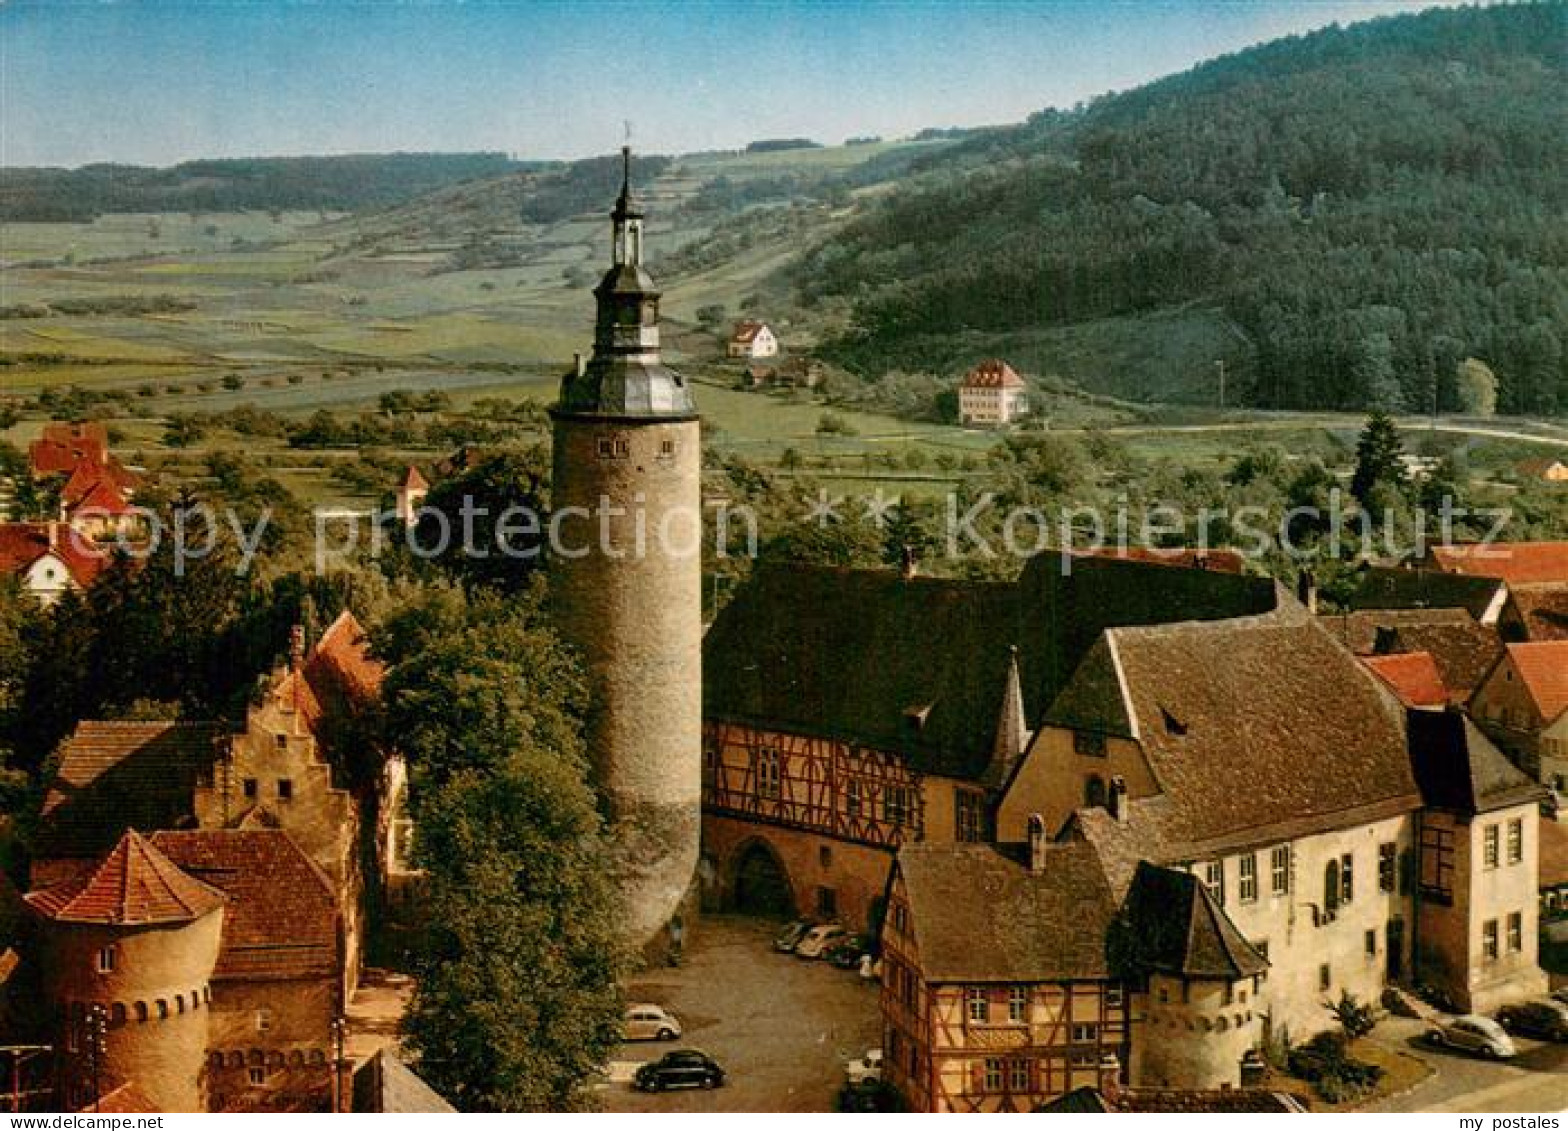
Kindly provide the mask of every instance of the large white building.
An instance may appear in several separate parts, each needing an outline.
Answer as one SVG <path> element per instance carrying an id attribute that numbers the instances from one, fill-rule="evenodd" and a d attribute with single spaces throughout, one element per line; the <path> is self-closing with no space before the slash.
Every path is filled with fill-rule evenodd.
<path id="1" fill-rule="evenodd" d="M 1004 361 L 992 359 L 980 363 L 965 376 L 959 388 L 959 409 L 961 424 L 998 427 L 1007 425 L 1030 413 L 1026 382 Z"/>

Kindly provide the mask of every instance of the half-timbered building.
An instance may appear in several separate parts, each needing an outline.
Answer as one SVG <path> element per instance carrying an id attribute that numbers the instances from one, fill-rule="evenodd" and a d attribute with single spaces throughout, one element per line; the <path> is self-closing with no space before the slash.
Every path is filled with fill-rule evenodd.
<path id="1" fill-rule="evenodd" d="M 1277 588 L 1266 580 L 1148 563 L 1048 555 L 1034 559 L 1017 582 L 970 581 L 798 565 L 760 567 L 720 613 L 705 641 L 704 802 L 704 869 L 710 900 L 726 906 L 837 917 L 856 929 L 878 922 L 892 855 L 905 843 L 982 843 L 991 839 L 995 803 L 1029 739 L 1031 727 L 1104 626 L 1165 620 L 1174 609 L 1189 617 L 1223 617 L 1266 612 L 1277 605 Z"/>

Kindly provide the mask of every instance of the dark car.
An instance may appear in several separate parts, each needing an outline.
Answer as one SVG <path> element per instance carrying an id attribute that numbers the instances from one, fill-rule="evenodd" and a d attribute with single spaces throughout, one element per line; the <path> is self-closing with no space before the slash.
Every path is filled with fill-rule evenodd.
<path id="1" fill-rule="evenodd" d="M 858 969 L 861 958 L 868 950 L 869 940 L 863 935 L 853 935 L 829 946 L 823 953 L 822 957 L 836 967 L 843 969 Z"/>
<path id="2" fill-rule="evenodd" d="M 1568 1041 L 1568 1004 L 1552 999 L 1543 999 L 1509 1004 L 1502 1007 L 1497 1014 L 1497 1020 L 1509 1033 L 1549 1041 Z"/>
<path id="3" fill-rule="evenodd" d="M 674 1088 L 717 1088 L 725 1082 L 725 1072 L 708 1054 L 692 1049 L 682 1049 L 667 1053 L 658 1060 L 644 1064 L 637 1069 L 634 1078 L 634 1086 L 641 1091 L 656 1092 Z"/>
<path id="4" fill-rule="evenodd" d="M 806 934 L 816 925 L 813 919 L 801 918 L 786 925 L 774 940 L 774 949 L 782 953 L 791 953 Z"/>

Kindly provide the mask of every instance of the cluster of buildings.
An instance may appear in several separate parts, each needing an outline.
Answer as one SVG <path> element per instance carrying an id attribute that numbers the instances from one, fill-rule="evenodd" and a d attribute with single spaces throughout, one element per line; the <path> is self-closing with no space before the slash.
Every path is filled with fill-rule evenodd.
<path id="1" fill-rule="evenodd" d="M 83 720 L 61 746 L 38 819 L 26 887 L 13 916 L 20 925 L 2 992 L 10 999 L 10 1034 L 53 1049 L 47 1076 L 39 1081 L 55 1108 L 133 1111 L 348 1111 L 354 1086 L 343 1048 L 346 1005 L 359 980 L 369 907 L 393 904 L 418 880 L 408 861 L 410 829 L 402 809 L 405 773 L 398 757 L 365 759 L 353 725 L 378 694 L 383 674 L 358 623 L 346 611 L 308 649 L 299 630 L 288 660 L 265 677 L 243 723 Z M 376 1079 L 405 1070 L 378 1062 Z M 354 764 L 380 767 L 356 778 Z"/>
<path id="2" fill-rule="evenodd" d="M 1120 1095 L 1237 1089 L 1262 1048 L 1307 1037 L 1335 1023 L 1325 1006 L 1344 994 L 1377 1005 L 1389 987 L 1423 987 L 1455 1009 L 1482 1011 L 1545 991 L 1540 941 L 1568 923 L 1565 827 L 1551 819 L 1568 690 L 1568 645 L 1494 592 L 1479 620 L 1466 604 L 1433 601 L 1442 592 L 1568 586 L 1543 561 L 1568 560 L 1568 545 L 1496 546 L 1505 578 L 1461 573 L 1451 559 L 1368 574 L 1358 612 L 1318 615 L 1314 597 L 1207 562 L 1088 556 L 1036 558 L 1014 584 L 799 567 L 760 570 L 720 614 L 705 638 L 703 875 L 716 905 L 827 916 L 880 935 L 885 1076 L 916 1110 L 1029 1110 L 1085 1088 L 1104 1094 L 1108 1063 Z M 1391 574 L 1428 599 L 1374 608 Z"/>
<path id="3" fill-rule="evenodd" d="M 132 504 L 142 480 L 111 454 L 106 428 L 100 423 L 47 423 L 41 436 L 30 445 L 28 473 L 33 491 L 47 498 L 54 513 L 45 518 L 25 521 L 0 521 L 0 574 L 17 577 L 24 588 L 45 604 L 53 603 L 68 590 L 86 588 L 107 565 L 111 554 L 102 544 L 139 538 L 141 519 Z M 12 483 L 6 493 L 13 507 L 19 491 Z"/>

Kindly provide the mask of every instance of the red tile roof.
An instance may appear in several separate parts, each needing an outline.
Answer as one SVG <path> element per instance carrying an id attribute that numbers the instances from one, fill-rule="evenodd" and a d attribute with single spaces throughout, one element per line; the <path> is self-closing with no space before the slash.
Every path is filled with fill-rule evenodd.
<path id="1" fill-rule="evenodd" d="M 1360 661 L 1382 679 L 1407 706 L 1443 707 L 1449 700 L 1450 694 L 1443 681 L 1436 662 L 1431 653 L 1423 651 L 1391 655 L 1363 656 Z"/>
<path id="2" fill-rule="evenodd" d="M 757 320 L 742 320 L 735 325 L 732 335 L 731 341 L 737 344 L 749 344 L 756 338 L 761 331 L 767 328 L 765 323 Z"/>
<path id="3" fill-rule="evenodd" d="M 213 976 L 217 980 L 265 980 L 333 977 L 337 970 L 337 906 L 329 880 L 285 831 L 272 829 L 168 830 L 155 834 L 152 843 L 184 872 L 227 894 L 228 898 L 219 957 Z"/>
<path id="4" fill-rule="evenodd" d="M 961 386 L 968 389 L 983 388 L 1025 388 L 1025 382 L 1007 362 L 997 359 L 988 359 L 980 363 L 966 375 Z"/>
<path id="5" fill-rule="evenodd" d="M 80 511 L 92 511 L 111 516 L 131 513 L 131 509 L 121 490 L 107 479 L 100 479 L 95 482 L 87 493 L 76 504 L 67 504 L 73 517 Z"/>
<path id="6" fill-rule="evenodd" d="M 20 575 L 51 551 L 60 559 L 76 585 L 86 588 L 112 562 L 112 553 L 98 547 L 87 538 L 67 525 L 56 523 L 20 522 L 16 523 L 0 523 L 0 574 Z M 50 526 L 54 526 L 55 542 L 51 547 Z"/>
<path id="7" fill-rule="evenodd" d="M 1546 642 L 1511 644 L 1507 646 L 1509 656 L 1522 681 L 1545 719 L 1550 723 L 1568 710 L 1568 641 L 1548 641 Z"/>
<path id="8" fill-rule="evenodd" d="M 1502 579 L 1514 584 L 1545 582 L 1568 582 L 1568 541 L 1473 544 L 1433 547 L 1429 552 L 1438 566 L 1446 571 Z"/>
<path id="9" fill-rule="evenodd" d="M 71 474 L 80 462 L 103 464 L 108 458 L 108 443 L 107 430 L 103 424 L 88 422 L 77 424 L 50 423 L 44 426 L 42 436 L 29 446 L 29 457 L 34 473 L 39 475 Z"/>
<path id="10" fill-rule="evenodd" d="M 193 921 L 222 907 L 226 899 L 223 892 L 185 873 L 135 830 L 126 832 L 99 865 L 59 884 L 25 895 L 26 902 L 39 914 L 54 921 L 122 925 L 162 924 Z"/>

